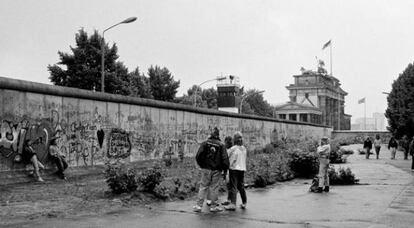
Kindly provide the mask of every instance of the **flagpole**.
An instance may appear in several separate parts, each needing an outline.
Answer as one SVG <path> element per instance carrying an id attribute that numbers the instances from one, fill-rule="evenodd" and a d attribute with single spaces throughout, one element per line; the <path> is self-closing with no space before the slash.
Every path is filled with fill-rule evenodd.
<path id="1" fill-rule="evenodd" d="M 331 76 L 333 76 L 332 67 L 332 42 L 331 40 L 330 49 L 330 70 Z"/>

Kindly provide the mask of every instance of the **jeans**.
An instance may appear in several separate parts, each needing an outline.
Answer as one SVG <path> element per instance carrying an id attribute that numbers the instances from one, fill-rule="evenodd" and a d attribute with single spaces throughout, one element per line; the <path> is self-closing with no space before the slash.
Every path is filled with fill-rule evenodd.
<path id="1" fill-rule="evenodd" d="M 395 147 L 391 147 L 390 149 L 391 153 L 391 159 L 395 159 L 396 152 L 396 148 Z"/>
<path id="2" fill-rule="evenodd" d="M 376 157 L 378 160 L 379 156 L 379 155 L 381 147 L 379 146 L 377 147 L 375 147 Z"/>
<path id="3" fill-rule="evenodd" d="M 218 197 L 218 192 L 220 181 L 222 177 L 221 171 L 217 170 L 215 170 L 201 169 L 201 178 L 199 190 L 198 194 L 197 205 L 201 207 L 203 206 L 204 200 L 206 199 L 208 192 L 209 194 L 210 199 L 212 202 L 212 206 L 217 205 Z"/>
<path id="4" fill-rule="evenodd" d="M 319 168 L 319 172 L 318 176 L 319 180 L 319 186 L 317 187 L 329 187 L 329 176 L 328 172 L 329 164 L 329 158 L 320 158 L 319 161 L 320 163 Z"/>
<path id="5" fill-rule="evenodd" d="M 229 196 L 231 203 L 235 205 L 237 200 L 237 191 L 239 192 L 242 200 L 242 203 L 245 204 L 247 203 L 247 199 L 246 194 L 244 187 L 244 175 L 245 171 L 235 170 L 229 170 L 229 187 L 231 187 L 227 190 L 229 191 Z"/>
<path id="6" fill-rule="evenodd" d="M 370 151 L 371 149 L 367 147 L 368 148 L 365 148 L 366 155 L 366 159 L 369 159 L 370 153 Z"/>
<path id="7" fill-rule="evenodd" d="M 59 156 L 52 156 L 52 160 L 56 165 L 58 169 L 57 174 L 62 175 L 63 175 L 64 170 L 68 167 L 68 165 L 64 158 L 63 157 L 58 155 Z"/>

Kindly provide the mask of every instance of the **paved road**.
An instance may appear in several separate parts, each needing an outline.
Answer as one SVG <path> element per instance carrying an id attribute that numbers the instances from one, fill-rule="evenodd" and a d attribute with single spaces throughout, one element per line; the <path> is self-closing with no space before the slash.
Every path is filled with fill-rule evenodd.
<path id="1" fill-rule="evenodd" d="M 398 153 L 397 160 L 390 160 L 388 151 L 383 149 L 380 160 L 372 159 L 366 160 L 363 155 L 354 154 L 348 158 L 348 163 L 341 166 L 349 166 L 360 180 L 360 185 L 346 186 L 333 186 L 328 194 L 317 194 L 308 192 L 310 180 L 299 179 L 279 184 L 263 189 L 253 189 L 248 191 L 248 208 L 244 210 L 239 209 L 234 212 L 211 213 L 207 212 L 199 213 L 193 213 L 191 209 L 193 202 L 189 201 L 162 203 L 141 208 L 130 208 L 99 217 L 82 217 L 62 219 L 47 219 L 30 221 L 16 226 L 21 227 L 158 227 L 342 227 L 414 227 L 414 176 L 410 169 L 411 160 L 402 160 L 402 152 Z"/>

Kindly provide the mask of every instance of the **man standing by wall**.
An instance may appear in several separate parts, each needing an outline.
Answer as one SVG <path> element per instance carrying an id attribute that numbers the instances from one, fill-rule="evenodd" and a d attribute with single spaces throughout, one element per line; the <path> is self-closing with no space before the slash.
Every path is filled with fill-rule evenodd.
<path id="1" fill-rule="evenodd" d="M 324 191 L 329 193 L 329 176 L 328 172 L 329 164 L 329 158 L 331 150 L 328 137 L 323 137 L 321 140 L 320 146 L 317 148 L 317 152 L 319 157 L 319 164 L 320 162 L 319 169 L 319 175 L 318 173 L 319 183 L 318 189 L 316 192 L 320 193 Z"/>
<path id="2" fill-rule="evenodd" d="M 218 190 L 223 171 L 226 171 L 229 167 L 229 160 L 225 146 L 220 140 L 219 135 L 219 131 L 216 126 L 208 139 L 208 140 L 202 143 L 196 155 L 196 160 L 201 169 L 201 178 L 199 191 L 198 196 L 197 204 L 192 208 L 196 212 L 201 212 L 204 201 L 207 195 L 209 190 L 212 203 L 210 210 L 212 212 L 216 212 L 224 210 L 217 204 L 218 194 Z"/>

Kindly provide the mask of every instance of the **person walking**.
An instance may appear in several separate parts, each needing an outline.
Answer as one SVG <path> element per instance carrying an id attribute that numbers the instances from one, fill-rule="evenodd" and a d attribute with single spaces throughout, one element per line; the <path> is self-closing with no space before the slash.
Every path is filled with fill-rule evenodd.
<path id="1" fill-rule="evenodd" d="M 229 168 L 229 161 L 226 149 L 224 144 L 220 140 L 218 127 L 215 127 L 212 132 L 210 137 L 200 145 L 199 149 L 196 155 L 196 161 L 201 169 L 201 178 L 197 201 L 195 206 L 193 206 L 193 212 L 201 212 L 201 210 L 209 190 L 210 192 L 211 201 L 210 212 L 218 212 L 224 210 L 217 204 L 218 198 L 218 191 L 220 180 L 222 177 L 222 172 Z"/>
<path id="2" fill-rule="evenodd" d="M 374 142 L 374 146 L 376 154 L 376 159 L 379 159 L 379 155 L 381 147 L 381 140 L 379 134 L 377 134 L 375 139 Z"/>
<path id="3" fill-rule="evenodd" d="M 320 145 L 317 149 L 319 160 L 318 189 L 315 191 L 318 193 L 322 193 L 323 191 L 328 192 L 329 192 L 329 176 L 328 172 L 329 164 L 330 160 L 329 160 L 331 149 L 329 142 L 329 138 L 327 137 L 322 137 L 320 144 Z"/>
<path id="4" fill-rule="evenodd" d="M 236 132 L 234 136 L 234 145 L 228 151 L 229 159 L 230 163 L 229 172 L 229 186 L 228 192 L 231 203 L 224 208 L 227 210 L 235 210 L 236 208 L 237 194 L 237 190 L 239 192 L 243 203 L 239 206 L 243 209 L 246 209 L 247 199 L 246 192 L 244 188 L 244 175 L 246 171 L 246 167 L 247 151 L 243 144 L 242 132 Z"/>
<path id="5" fill-rule="evenodd" d="M 369 136 L 367 136 L 364 142 L 364 143 L 363 147 L 366 153 L 366 159 L 369 159 L 371 148 L 372 150 L 372 144 L 371 140 Z"/>
<path id="6" fill-rule="evenodd" d="M 409 148 L 409 137 L 408 139 L 407 135 L 404 135 L 401 141 L 401 146 L 403 150 L 404 156 L 404 160 L 408 160 Z"/>
<path id="7" fill-rule="evenodd" d="M 396 150 L 398 146 L 398 144 L 395 138 L 392 136 L 389 141 L 388 146 L 389 151 L 390 149 L 391 155 L 391 159 L 395 159 L 396 151 Z"/>

